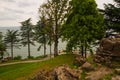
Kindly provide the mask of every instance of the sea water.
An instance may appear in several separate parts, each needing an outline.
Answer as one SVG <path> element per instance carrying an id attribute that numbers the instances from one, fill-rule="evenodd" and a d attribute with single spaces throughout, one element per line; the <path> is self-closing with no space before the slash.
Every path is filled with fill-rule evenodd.
<path id="1" fill-rule="evenodd" d="M 16 48 L 14 48 L 13 56 L 15 57 L 16 56 L 21 56 L 23 58 L 27 58 L 28 54 L 28 47 L 27 46 L 23 47 L 25 46 L 21 46 L 20 49 Z M 35 43 L 35 46 L 31 45 L 30 44 L 31 48 L 30 46 L 31 50 L 31 56 L 35 56 L 34 57 L 43 55 L 44 53 L 44 49 L 45 48 L 41 47 L 40 51 L 37 51 L 37 48 L 41 45 L 39 43 Z M 5 35 L 7 31 L 8 30 L 20 30 L 20 27 L 0 27 L 0 32 L 4 33 L 2 34 Z M 66 46 L 66 42 L 63 42 L 60 40 L 59 39 L 58 50 L 65 50 Z M 7 48 L 7 54 L 6 52 L 5 56 L 11 56 L 11 52 L 10 47 L 8 50 Z M 46 53 L 49 54 L 50 54 L 50 50 L 48 44 L 46 48 Z M 54 47 L 54 43 L 52 46 L 52 52 L 53 54 Z"/>

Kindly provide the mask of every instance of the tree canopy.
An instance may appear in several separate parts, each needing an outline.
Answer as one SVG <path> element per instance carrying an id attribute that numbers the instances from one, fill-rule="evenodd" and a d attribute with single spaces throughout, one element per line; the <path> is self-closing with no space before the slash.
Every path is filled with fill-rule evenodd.
<path id="1" fill-rule="evenodd" d="M 72 7 L 68 15 L 67 21 L 65 23 L 62 29 L 63 32 L 62 33 L 65 39 L 67 39 L 68 43 L 67 46 L 67 50 L 69 50 L 69 51 L 76 47 L 80 47 L 79 48 L 81 52 L 83 57 L 84 56 L 85 58 L 86 54 L 86 52 L 89 48 L 90 50 L 90 45 L 94 43 L 97 40 L 102 38 L 104 34 L 104 23 L 103 16 L 98 12 L 97 7 L 97 6 L 94 0 L 73 0 L 70 2 Z"/>
<path id="2" fill-rule="evenodd" d="M 21 37 L 22 37 L 21 41 L 24 46 L 28 45 L 26 46 L 28 46 L 28 57 L 29 59 L 31 55 L 30 52 L 30 44 L 34 45 L 33 38 L 33 31 L 32 33 L 33 26 L 31 22 L 31 18 L 30 18 L 22 22 L 21 23 Z"/>
<path id="3" fill-rule="evenodd" d="M 0 59 L 2 59 L 4 54 L 6 51 L 6 45 L 3 40 L 3 36 L 1 31 L 0 34 L 0 57 L 1 55 Z"/>
<path id="4" fill-rule="evenodd" d="M 18 30 L 14 31 L 15 30 L 7 30 L 4 40 L 7 45 L 7 46 L 11 48 L 11 56 L 13 60 L 13 47 L 19 48 L 20 44 L 19 45 L 20 40 Z"/>
<path id="5" fill-rule="evenodd" d="M 66 19 L 66 14 L 68 13 L 69 9 L 69 0 L 48 0 L 47 3 L 44 4 L 42 8 L 43 10 L 43 12 L 45 12 L 47 19 L 50 20 L 51 23 L 53 23 L 51 28 L 53 33 L 54 48 L 54 56 L 57 56 L 58 54 L 58 39 L 59 39 L 61 35 L 61 31 L 60 31 L 63 24 Z M 41 7 L 40 10 L 38 11 L 41 11 Z"/>
<path id="6" fill-rule="evenodd" d="M 40 45 L 38 49 L 38 52 L 40 50 L 41 46 L 44 46 L 44 57 L 46 54 L 46 46 L 48 38 L 47 34 L 45 30 L 46 24 L 45 16 L 42 15 L 42 17 L 40 17 L 40 19 L 37 23 L 34 29 L 35 33 L 34 37 L 35 41 L 37 41 Z"/>
<path id="7" fill-rule="evenodd" d="M 111 29 L 115 31 L 116 32 L 120 32 L 120 13 L 119 15 L 120 11 L 120 0 L 114 0 L 115 4 L 105 4 L 105 8 L 104 12 L 106 24 L 108 29 L 110 30 Z"/>

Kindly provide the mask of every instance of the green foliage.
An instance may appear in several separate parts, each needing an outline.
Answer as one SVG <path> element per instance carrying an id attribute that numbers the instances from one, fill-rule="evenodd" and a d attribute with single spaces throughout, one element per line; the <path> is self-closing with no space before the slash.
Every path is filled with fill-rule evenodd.
<path id="1" fill-rule="evenodd" d="M 33 31 L 32 33 L 33 26 L 31 22 L 31 18 L 30 18 L 22 22 L 21 23 L 21 30 L 20 28 L 21 32 L 21 37 L 22 37 L 21 41 L 22 39 L 22 44 L 25 46 L 29 44 L 27 43 L 34 45 L 33 40 L 32 42 L 33 36 Z"/>
<path id="2" fill-rule="evenodd" d="M 18 55 L 19 56 L 14 57 L 14 60 L 21 60 L 22 58 L 22 57 Z"/>
<path id="3" fill-rule="evenodd" d="M 34 56 L 28 56 L 29 59 L 34 59 Z"/>
<path id="4" fill-rule="evenodd" d="M 48 30 L 49 28 L 49 32 L 47 29 L 47 32 L 51 34 L 49 35 L 50 39 L 50 43 L 52 39 L 54 43 L 54 55 L 57 56 L 58 54 L 58 39 L 60 38 L 61 34 L 61 28 L 63 24 L 66 19 L 66 15 L 69 11 L 69 0 L 61 0 L 57 1 L 53 0 L 49 0 L 42 6 L 43 7 L 39 9 L 39 12 L 42 12 L 42 15 L 44 13 L 47 18 L 49 25 Z"/>
<path id="5" fill-rule="evenodd" d="M 42 59 L 48 57 L 48 55 L 41 55 L 43 56 L 38 56 L 34 58 L 36 59 Z"/>
<path id="6" fill-rule="evenodd" d="M 48 70 L 53 68 L 64 64 L 69 64 L 67 65 L 74 63 L 72 62 L 73 60 L 75 55 L 71 54 L 64 54 L 66 55 L 62 55 L 55 57 L 55 58 L 40 62 L 32 63 L 27 63 L 19 64 L 4 66 L 0 66 L 0 80 L 18 80 L 16 79 L 22 80 L 26 80 L 28 77 L 32 76 L 40 70 L 43 69 Z"/>
<path id="7" fill-rule="evenodd" d="M 105 11 L 104 9 L 105 19 L 108 30 L 112 29 L 116 32 L 120 32 L 120 16 L 119 18 L 120 14 L 119 15 L 120 11 L 120 0 L 114 0 L 115 4 L 105 4 Z"/>
<path id="8" fill-rule="evenodd" d="M 48 38 L 48 35 L 47 35 L 45 27 L 46 27 L 46 20 L 44 14 L 42 15 L 41 13 L 40 20 L 41 21 L 38 21 L 34 29 L 35 33 L 34 31 L 35 37 L 34 35 L 34 40 L 38 42 L 40 45 L 38 48 L 38 52 L 40 50 L 41 46 L 44 46 L 44 55 L 46 55 L 46 46 Z"/>
<path id="9" fill-rule="evenodd" d="M 19 42 L 20 42 L 18 30 L 14 31 L 15 30 L 7 30 L 4 40 L 7 46 L 11 48 L 11 56 L 13 59 L 13 50 L 14 46 L 15 48 L 19 48 L 20 46 Z"/>
<path id="10" fill-rule="evenodd" d="M 33 31 L 32 33 L 33 26 L 31 22 L 31 18 L 29 18 L 29 19 L 22 22 L 21 23 L 21 37 L 22 37 L 21 41 L 24 46 L 26 46 L 27 44 L 28 48 L 28 56 L 30 57 L 31 56 L 30 53 L 30 44 L 35 45 L 33 41 Z"/>
<path id="11" fill-rule="evenodd" d="M 3 40 L 3 36 L 1 32 L 0 33 L 0 57 L 1 55 L 0 59 L 4 57 L 3 56 L 6 51 L 6 45 Z"/>
<path id="12" fill-rule="evenodd" d="M 113 75 L 114 74 L 109 74 L 105 76 L 103 80 L 111 80 Z"/>
<path id="13" fill-rule="evenodd" d="M 86 75 L 87 75 L 85 70 L 84 69 L 80 75 L 80 80 L 85 80 Z"/>
<path id="14" fill-rule="evenodd" d="M 97 6 L 94 0 L 83 0 L 85 1 L 79 0 L 72 0 L 71 3 L 72 9 L 71 9 L 69 14 L 66 16 L 68 16 L 67 20 L 64 25 L 62 29 L 62 35 L 63 35 L 66 40 L 67 38 L 68 43 L 67 45 L 67 49 L 73 49 L 75 47 L 79 47 L 82 53 L 86 53 L 86 51 L 90 49 L 91 46 L 89 45 L 94 44 L 95 41 L 101 39 L 103 36 L 105 32 L 104 27 L 104 23 L 103 16 L 98 12 L 97 7 Z"/>

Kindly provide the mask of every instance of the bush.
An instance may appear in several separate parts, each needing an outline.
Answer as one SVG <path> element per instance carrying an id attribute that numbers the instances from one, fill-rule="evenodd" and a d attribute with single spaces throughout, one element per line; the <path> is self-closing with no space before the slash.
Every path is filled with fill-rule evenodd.
<path id="1" fill-rule="evenodd" d="M 111 80 L 111 79 L 113 75 L 114 74 L 109 74 L 105 76 L 103 80 Z"/>
<path id="2" fill-rule="evenodd" d="M 48 55 L 43 56 L 45 55 L 40 55 L 42 56 L 38 56 L 34 59 L 40 59 L 48 57 Z"/>
<path id="3" fill-rule="evenodd" d="M 18 55 L 19 56 L 14 57 L 14 60 L 21 60 L 22 58 L 22 57 Z"/>
<path id="4" fill-rule="evenodd" d="M 27 58 L 29 59 L 34 59 L 34 56 L 30 56 L 30 57 Z"/>

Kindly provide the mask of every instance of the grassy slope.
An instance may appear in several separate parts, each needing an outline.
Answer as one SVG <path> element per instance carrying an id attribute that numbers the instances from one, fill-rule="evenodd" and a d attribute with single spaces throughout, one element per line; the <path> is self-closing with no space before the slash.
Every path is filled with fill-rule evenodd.
<path id="1" fill-rule="evenodd" d="M 68 65 L 72 64 L 74 57 L 74 55 L 72 54 L 67 54 L 65 55 L 61 55 L 53 59 L 48 60 L 40 62 L 33 63 L 19 64 L 12 65 L 0 67 L 0 80 L 23 80 L 27 78 L 32 75 L 33 75 L 38 71 L 41 69 L 50 69 L 57 66 L 64 64 L 70 64 Z"/>

